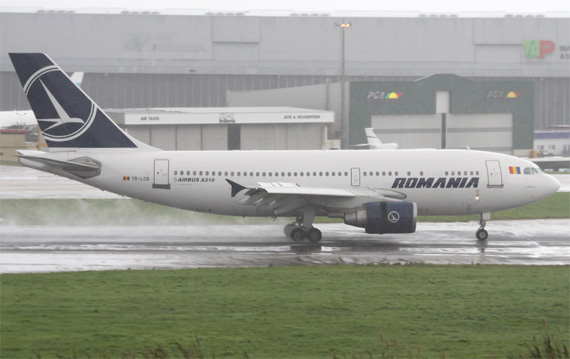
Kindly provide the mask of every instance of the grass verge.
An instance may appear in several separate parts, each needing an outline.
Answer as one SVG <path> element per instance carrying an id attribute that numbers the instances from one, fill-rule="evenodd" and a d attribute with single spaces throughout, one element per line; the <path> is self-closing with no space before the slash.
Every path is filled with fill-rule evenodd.
<path id="1" fill-rule="evenodd" d="M 204 357 L 229 358 L 308 358 L 379 357 L 419 358 L 500 358 L 528 356 L 527 341 L 538 333 L 546 321 L 559 342 L 565 343 L 569 337 L 570 303 L 570 272 L 568 266 L 433 266 L 423 265 L 401 266 L 340 266 L 239 268 L 150 271 L 123 271 L 35 274 L 5 274 L 1 276 L 0 326 L 2 337 L 0 348 L 2 358 L 106 357 L 110 358 L 133 357 L 144 358 L 149 349 L 161 348 L 165 352 L 180 353 L 177 343 L 192 347 L 197 334 Z M 386 341 L 392 344 L 387 350 Z"/>
<path id="2" fill-rule="evenodd" d="M 3 224 L 10 225 L 96 225 L 100 224 L 109 225 L 178 225 L 201 224 L 230 223 L 268 223 L 268 218 L 247 218 L 222 216 L 192 212 L 167 207 L 132 199 L 51 199 L 47 200 L 35 199 L 2 199 L 0 203 L 0 215 Z M 570 192 L 560 192 L 543 201 L 519 208 L 495 213 L 491 219 L 537 219 L 570 218 Z M 430 216 L 419 217 L 418 221 L 439 222 L 478 221 L 480 216 Z M 342 222 L 342 220 L 319 217 L 316 222 Z"/>

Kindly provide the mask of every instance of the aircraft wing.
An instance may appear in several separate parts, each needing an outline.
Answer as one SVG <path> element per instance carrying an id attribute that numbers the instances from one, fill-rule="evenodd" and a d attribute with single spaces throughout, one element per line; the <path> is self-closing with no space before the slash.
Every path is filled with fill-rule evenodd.
<path id="1" fill-rule="evenodd" d="M 387 189 L 359 188 L 332 188 L 302 187 L 295 183 L 273 182 L 269 183 L 261 182 L 254 186 L 244 186 L 230 180 L 226 180 L 232 187 L 231 192 L 232 198 L 243 191 L 243 198 L 238 202 L 243 205 L 267 205 L 273 209 L 275 215 L 285 215 L 310 206 L 330 212 L 344 212 L 369 202 L 388 202 L 401 201 L 407 197 L 402 193 Z"/>

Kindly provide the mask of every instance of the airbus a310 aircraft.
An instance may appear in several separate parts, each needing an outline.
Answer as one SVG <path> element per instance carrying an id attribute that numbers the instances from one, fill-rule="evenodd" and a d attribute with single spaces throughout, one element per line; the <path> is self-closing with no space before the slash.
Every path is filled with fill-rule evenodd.
<path id="1" fill-rule="evenodd" d="M 63 176 L 110 192 L 173 207 L 200 212 L 240 216 L 296 217 L 296 221 L 284 227 L 286 235 L 297 242 L 306 238 L 312 242 L 321 241 L 322 233 L 312 225 L 316 215 L 343 218 L 346 224 L 364 228 L 367 233 L 415 233 L 417 215 L 448 215 L 481 214 L 480 227 L 476 235 L 479 240 L 486 240 L 488 236 L 485 225 L 492 212 L 523 206 L 548 197 L 557 191 L 561 184 L 529 161 L 501 154 L 467 150 L 299 151 L 165 151 L 146 145 L 125 133 L 45 54 L 24 53 L 10 56 L 48 146 L 49 152 L 21 150 L 19 160 L 22 165 Z"/>

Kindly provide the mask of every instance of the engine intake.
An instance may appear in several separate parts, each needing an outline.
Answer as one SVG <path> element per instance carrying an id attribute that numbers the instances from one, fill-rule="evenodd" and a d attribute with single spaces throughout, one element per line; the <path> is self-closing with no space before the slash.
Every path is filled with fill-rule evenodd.
<path id="1" fill-rule="evenodd" d="M 346 213 L 344 219 L 345 224 L 351 225 L 365 229 L 366 233 L 382 234 L 387 233 L 414 233 L 416 228 L 417 208 L 416 204 L 412 202 L 375 202 L 368 203 L 356 209 L 352 212 Z"/>

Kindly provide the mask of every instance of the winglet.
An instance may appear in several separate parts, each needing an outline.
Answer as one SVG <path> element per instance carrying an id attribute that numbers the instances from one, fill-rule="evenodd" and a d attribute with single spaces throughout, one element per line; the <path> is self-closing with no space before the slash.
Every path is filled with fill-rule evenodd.
<path id="1" fill-rule="evenodd" d="M 228 179 L 225 180 L 231 185 L 231 197 L 235 197 L 238 193 L 247 188 L 243 186 Z"/>

